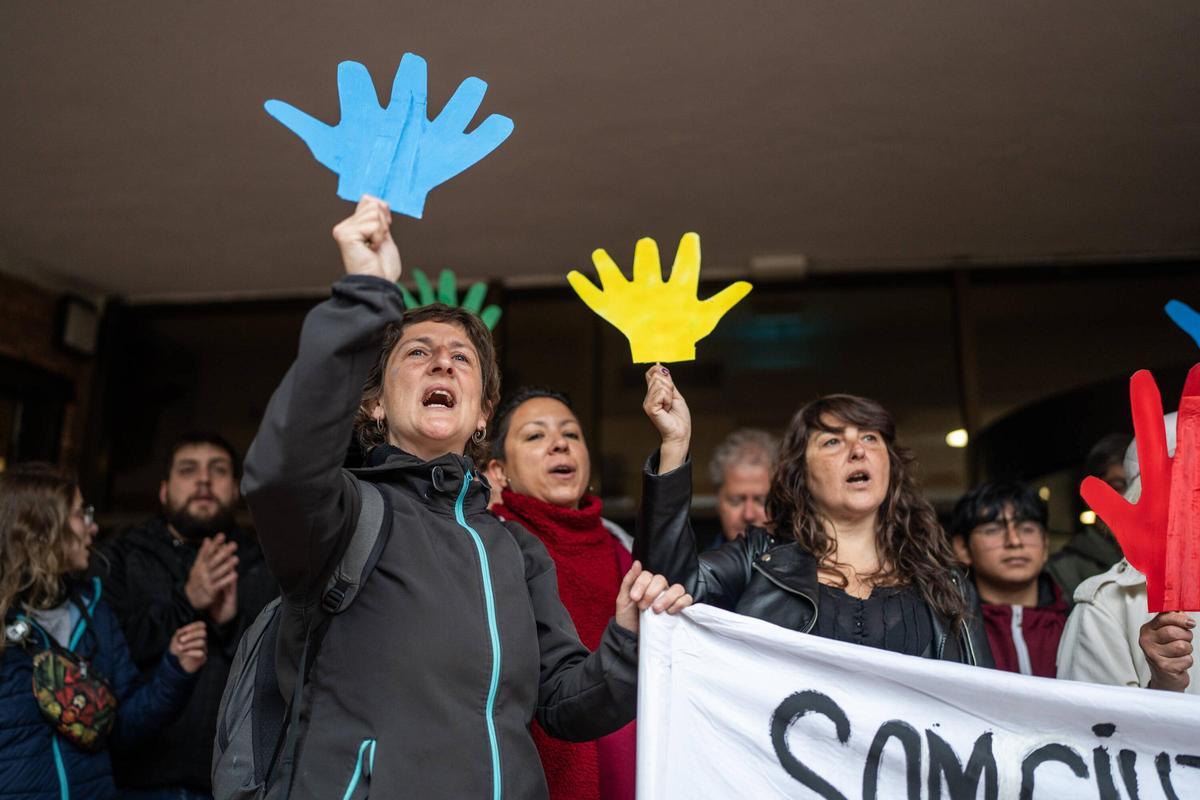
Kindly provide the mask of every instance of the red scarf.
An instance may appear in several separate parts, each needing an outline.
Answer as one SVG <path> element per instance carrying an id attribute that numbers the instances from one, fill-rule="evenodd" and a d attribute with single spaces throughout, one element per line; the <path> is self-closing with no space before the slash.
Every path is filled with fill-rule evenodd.
<path id="1" fill-rule="evenodd" d="M 632 562 L 631 556 L 601 522 L 601 501 L 593 495 L 584 495 L 578 509 L 560 507 L 505 489 L 502 493 L 502 503 L 491 510 L 502 519 L 518 522 L 542 541 L 555 564 L 559 593 L 584 645 L 594 652 L 613 614 L 621 580 Z M 632 725 L 595 742 L 571 743 L 549 737 L 535 722 L 532 733 L 547 776 L 550 800 L 613 800 L 633 797 L 635 752 Z"/>

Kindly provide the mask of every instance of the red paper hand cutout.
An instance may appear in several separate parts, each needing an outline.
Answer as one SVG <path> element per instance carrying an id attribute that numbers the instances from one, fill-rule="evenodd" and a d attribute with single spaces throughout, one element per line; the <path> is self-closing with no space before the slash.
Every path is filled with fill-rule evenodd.
<path id="1" fill-rule="evenodd" d="M 1165 571 L 1163 589 L 1163 610 L 1200 611 L 1200 397 L 1187 394 L 1186 389 L 1180 404 L 1177 421 L 1177 444 L 1173 461 L 1165 558 Z"/>
<path id="2" fill-rule="evenodd" d="M 1147 578 L 1148 609 L 1152 614 L 1164 611 L 1200 611 L 1200 364 L 1190 370 L 1182 395 L 1177 424 L 1177 443 L 1174 459 L 1168 453 L 1160 393 L 1151 374 L 1143 369 L 1132 376 L 1130 388 L 1131 406 L 1140 469 L 1141 495 L 1137 504 L 1130 504 L 1099 478 L 1089 477 L 1081 484 L 1081 497 L 1109 526 L 1122 546 L 1126 559 Z"/>

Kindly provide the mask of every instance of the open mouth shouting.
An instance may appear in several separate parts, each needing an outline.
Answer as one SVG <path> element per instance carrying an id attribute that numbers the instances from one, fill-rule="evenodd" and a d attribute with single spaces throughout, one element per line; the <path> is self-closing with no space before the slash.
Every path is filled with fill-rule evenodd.
<path id="1" fill-rule="evenodd" d="M 864 488 L 870 485 L 872 479 L 870 473 L 865 470 L 857 470 L 850 473 L 846 479 L 846 483 L 853 488 Z"/>
<path id="2" fill-rule="evenodd" d="M 425 408 L 450 410 L 454 408 L 457 401 L 453 391 L 450 388 L 442 386 L 433 386 L 426 390 L 422 398 L 422 404 Z"/>

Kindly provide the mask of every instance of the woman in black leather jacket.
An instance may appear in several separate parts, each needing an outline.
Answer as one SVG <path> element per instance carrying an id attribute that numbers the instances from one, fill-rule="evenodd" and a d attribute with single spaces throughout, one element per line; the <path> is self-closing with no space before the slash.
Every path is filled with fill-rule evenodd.
<path id="1" fill-rule="evenodd" d="M 850 395 L 827 395 L 798 410 L 786 431 L 767 503 L 766 528 L 749 526 L 742 536 L 715 550 L 698 555 L 689 518 L 691 498 L 690 414 L 667 369 L 657 364 L 646 373 L 648 390 L 643 408 L 662 437 L 661 449 L 647 461 L 634 553 L 647 568 L 683 585 L 696 600 L 799 631 L 902 653 L 992 667 L 992 659 L 979 617 L 977 595 L 960 572 L 949 543 L 928 503 L 916 492 L 911 454 L 896 443 L 893 417 L 875 401 Z"/>

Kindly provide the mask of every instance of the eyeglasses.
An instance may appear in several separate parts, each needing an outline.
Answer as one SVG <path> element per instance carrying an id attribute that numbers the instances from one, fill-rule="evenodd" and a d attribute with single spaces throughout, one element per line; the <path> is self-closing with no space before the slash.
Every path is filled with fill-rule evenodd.
<path id="1" fill-rule="evenodd" d="M 72 515 L 77 516 L 81 519 L 85 526 L 90 526 L 94 523 L 95 515 L 95 508 L 91 504 L 72 511 Z"/>
<path id="2" fill-rule="evenodd" d="M 973 529 L 972 533 L 978 535 L 987 545 L 999 545 L 1005 541 L 1010 528 L 1015 531 L 1020 540 L 1027 542 L 1039 541 L 1044 535 L 1044 529 L 1039 523 L 1029 520 L 1018 520 L 1007 517 L 1002 517 L 990 522 L 979 525 Z"/>

